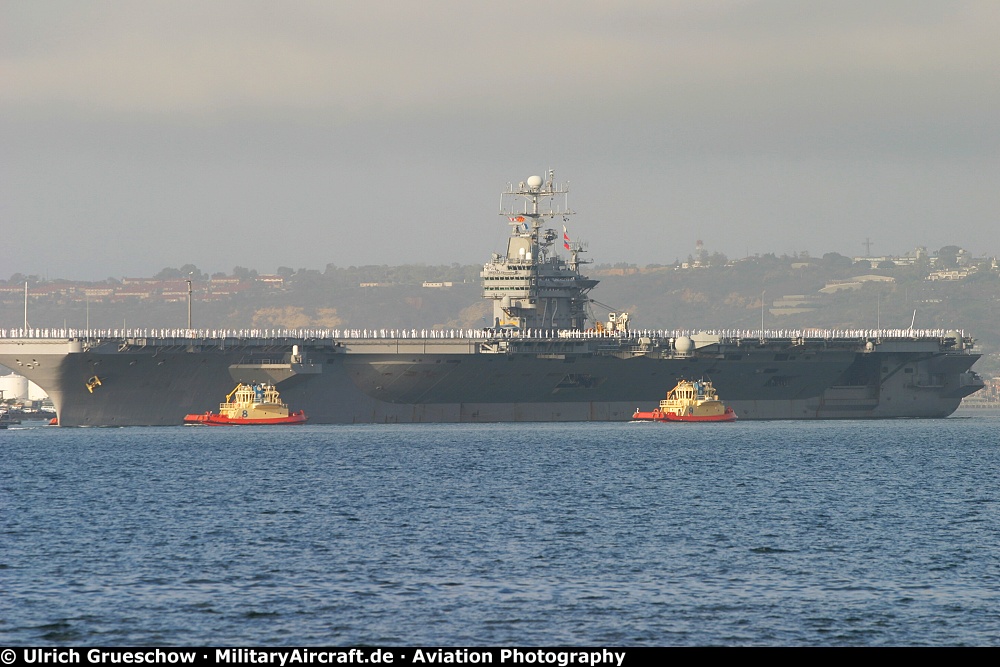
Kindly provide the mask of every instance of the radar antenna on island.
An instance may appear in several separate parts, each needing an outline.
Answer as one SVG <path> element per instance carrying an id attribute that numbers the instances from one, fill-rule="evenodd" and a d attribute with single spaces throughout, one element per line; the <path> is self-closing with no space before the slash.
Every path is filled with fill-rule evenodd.
<path id="1" fill-rule="evenodd" d="M 579 275 L 579 266 L 585 262 L 578 257 L 584 250 L 580 243 L 571 243 L 565 224 L 562 233 L 563 245 L 571 254 L 568 262 L 551 249 L 560 234 L 553 228 L 544 228 L 545 223 L 559 217 L 565 223 L 575 213 L 568 205 L 568 186 L 555 183 L 553 170 L 548 170 L 546 178 L 534 175 L 516 185 L 510 184 L 501 195 L 500 214 L 507 217 L 511 230 L 506 254 L 495 253 L 483 269 L 483 296 L 493 301 L 493 326 L 498 329 L 585 329 L 587 316 L 586 307 L 590 299 L 586 295 L 599 282 Z"/>

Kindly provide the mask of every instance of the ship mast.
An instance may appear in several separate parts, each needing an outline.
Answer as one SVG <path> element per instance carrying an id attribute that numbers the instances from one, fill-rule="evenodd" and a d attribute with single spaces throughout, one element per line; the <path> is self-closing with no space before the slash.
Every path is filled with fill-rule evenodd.
<path id="1" fill-rule="evenodd" d="M 530 240 L 530 247 L 526 249 L 525 254 L 531 252 L 534 258 L 540 250 L 545 255 L 556 237 L 554 230 L 545 230 L 552 233 L 542 233 L 542 227 L 546 218 L 552 219 L 560 215 L 565 222 L 574 212 L 568 205 L 568 185 L 554 183 L 554 170 L 549 169 L 545 179 L 539 176 L 532 176 L 516 185 L 509 184 L 507 189 L 501 196 L 500 215 L 508 217 L 508 224 L 512 227 L 511 235 Z M 562 198 L 561 205 L 557 202 L 557 198 Z M 547 207 L 543 200 L 547 200 Z"/>
<path id="2" fill-rule="evenodd" d="M 505 255 L 495 254 L 482 272 L 484 297 L 494 301 L 493 325 L 497 327 L 525 329 L 581 329 L 585 327 L 587 298 L 586 293 L 598 283 L 578 274 L 582 245 L 570 243 L 566 229 L 563 224 L 563 242 L 571 254 L 568 262 L 551 249 L 560 234 L 554 229 L 543 226 L 557 217 L 565 223 L 574 212 L 568 205 L 568 186 L 554 182 L 554 170 L 547 170 L 545 178 L 535 175 L 515 185 L 509 184 L 501 195 L 500 214 L 506 217 L 511 230 Z"/>

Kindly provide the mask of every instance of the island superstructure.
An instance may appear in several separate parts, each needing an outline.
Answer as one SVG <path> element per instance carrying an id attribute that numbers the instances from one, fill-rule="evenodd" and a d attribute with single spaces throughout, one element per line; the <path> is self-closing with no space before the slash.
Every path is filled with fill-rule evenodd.
<path id="1" fill-rule="evenodd" d="M 515 186 L 509 185 L 501 199 L 501 215 L 506 216 L 511 229 L 506 254 L 494 253 L 480 274 L 483 281 L 483 296 L 493 301 L 493 323 L 495 328 L 511 328 L 519 330 L 581 330 L 586 328 L 588 293 L 599 281 L 586 278 L 579 273 L 579 255 L 583 250 L 581 244 L 571 244 L 564 224 L 562 240 L 564 247 L 571 254 L 568 262 L 552 249 L 560 235 L 554 228 L 543 229 L 544 221 L 558 217 L 565 223 L 573 212 L 568 205 L 568 187 L 554 182 L 554 173 L 550 170 L 547 177 L 533 176 Z"/>
<path id="2" fill-rule="evenodd" d="M 628 421 L 639 407 L 681 378 L 707 377 L 741 420 L 927 417 L 946 417 L 984 384 L 971 367 L 978 358 L 972 338 L 958 331 L 719 331 L 631 329 L 626 314 L 612 314 L 605 324 L 589 315 L 590 293 L 599 282 L 580 274 L 582 245 L 571 243 L 566 231 L 546 227 L 547 222 L 565 223 L 570 215 L 567 186 L 557 184 L 551 171 L 507 187 L 501 198 L 501 211 L 511 229 L 505 253 L 495 253 L 482 269 L 483 296 L 493 303 L 492 321 L 480 329 L 226 330 L 0 330 L 0 363 L 31 379 L 51 396 L 61 426 L 173 425 L 229 392 L 234 383 L 274 384 L 284 399 L 305 411 L 311 424 L 354 423 L 575 421 Z"/>

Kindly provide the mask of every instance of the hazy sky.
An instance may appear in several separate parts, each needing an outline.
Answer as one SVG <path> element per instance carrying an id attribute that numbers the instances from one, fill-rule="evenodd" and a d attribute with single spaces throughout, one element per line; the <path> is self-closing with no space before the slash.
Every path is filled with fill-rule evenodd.
<path id="1" fill-rule="evenodd" d="M 508 227 L 498 214 L 499 192 L 509 183 L 552 168 L 571 188 L 571 237 L 587 241 L 594 262 L 667 263 L 692 254 L 697 239 L 732 258 L 763 252 L 862 255 L 869 237 L 875 256 L 957 244 L 977 254 L 1000 254 L 1000 8 L 998 0 L 595 0 L 474 2 L 177 0 L 155 1 L 0 0 L 0 279 L 16 272 L 74 279 L 151 275 L 164 267 L 193 263 L 205 272 L 228 271 L 238 265 L 269 273 L 280 267 L 320 269 L 333 264 L 480 263 L 504 247 Z"/>

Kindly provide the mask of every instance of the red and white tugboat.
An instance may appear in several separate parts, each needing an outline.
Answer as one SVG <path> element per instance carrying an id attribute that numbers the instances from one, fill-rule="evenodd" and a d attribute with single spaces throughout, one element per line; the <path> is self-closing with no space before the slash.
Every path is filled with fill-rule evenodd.
<path id="1" fill-rule="evenodd" d="M 246 384 L 240 383 L 226 398 L 226 402 L 221 403 L 219 413 L 188 414 L 183 420 L 187 424 L 222 425 L 288 425 L 305 423 L 308 419 L 302 410 L 291 414 L 287 405 L 281 401 L 279 394 L 272 384 Z"/>
<path id="2" fill-rule="evenodd" d="M 724 405 L 717 395 L 712 383 L 707 380 L 691 381 L 681 379 L 674 388 L 669 391 L 665 399 L 660 401 L 659 407 L 650 412 L 644 412 L 637 409 L 632 418 L 636 421 L 678 422 L 730 422 L 736 420 L 737 416 L 733 409 Z"/>

